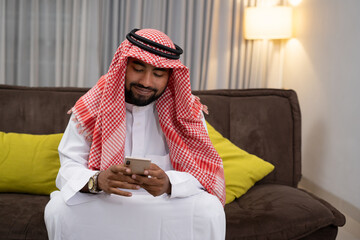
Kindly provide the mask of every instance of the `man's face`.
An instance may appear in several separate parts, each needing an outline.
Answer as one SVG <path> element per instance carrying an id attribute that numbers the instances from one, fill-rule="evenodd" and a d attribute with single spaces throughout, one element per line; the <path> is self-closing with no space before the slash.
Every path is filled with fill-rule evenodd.
<path id="1" fill-rule="evenodd" d="M 140 60 L 133 58 L 129 58 L 125 78 L 125 98 L 126 102 L 139 106 L 145 106 L 159 98 L 165 90 L 169 79 L 170 73 L 170 69 L 160 68 L 155 67 Z"/>

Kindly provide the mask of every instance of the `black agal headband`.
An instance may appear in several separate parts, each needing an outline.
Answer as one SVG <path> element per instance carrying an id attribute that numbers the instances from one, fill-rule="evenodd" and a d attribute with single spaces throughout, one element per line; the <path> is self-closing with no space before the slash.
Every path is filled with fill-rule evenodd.
<path id="1" fill-rule="evenodd" d="M 174 44 L 176 49 L 171 48 L 153 41 L 138 35 L 134 33 L 140 29 L 134 29 L 129 33 L 128 33 L 126 37 L 128 41 L 140 48 L 145 50 L 151 53 L 170 59 L 179 59 L 181 54 L 183 53 L 183 51 L 178 45 Z"/>

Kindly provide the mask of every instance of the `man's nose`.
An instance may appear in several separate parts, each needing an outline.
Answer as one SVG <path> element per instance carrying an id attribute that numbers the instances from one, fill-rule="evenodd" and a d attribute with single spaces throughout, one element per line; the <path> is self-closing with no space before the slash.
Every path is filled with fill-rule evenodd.
<path id="1" fill-rule="evenodd" d="M 145 71 L 140 80 L 139 83 L 146 87 L 151 87 L 151 80 L 152 76 L 150 71 Z"/>

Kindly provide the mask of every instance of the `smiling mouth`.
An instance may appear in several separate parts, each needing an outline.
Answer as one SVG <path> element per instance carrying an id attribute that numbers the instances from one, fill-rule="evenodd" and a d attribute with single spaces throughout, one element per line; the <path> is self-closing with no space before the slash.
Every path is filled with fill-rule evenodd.
<path id="1" fill-rule="evenodd" d="M 135 91 L 138 93 L 147 95 L 148 94 L 153 93 L 153 91 L 145 88 L 134 86 Z"/>
<path id="2" fill-rule="evenodd" d="M 135 92 L 136 93 L 140 95 L 144 95 L 146 96 L 151 95 L 156 93 L 156 90 L 151 88 L 141 86 L 133 84 L 135 85 L 131 86 Z"/>

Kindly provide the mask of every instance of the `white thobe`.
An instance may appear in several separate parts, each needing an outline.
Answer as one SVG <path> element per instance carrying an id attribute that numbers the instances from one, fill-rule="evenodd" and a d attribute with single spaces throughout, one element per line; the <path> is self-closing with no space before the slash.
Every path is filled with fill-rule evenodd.
<path id="1" fill-rule="evenodd" d="M 163 169 L 168 176 L 172 186 L 171 195 L 164 194 L 155 198 L 143 189 L 126 191 L 132 191 L 133 197 L 126 197 L 103 193 L 94 195 L 79 192 L 87 183 L 90 177 L 95 173 L 87 168 L 88 157 L 91 145 L 79 131 L 74 121 L 70 121 L 59 146 L 59 151 L 61 166 L 56 181 L 57 187 L 62 191 L 56 191 L 51 194 L 51 199 L 45 210 L 45 220 L 50 239 L 187 239 L 225 239 L 225 218 L 223 208 L 220 202 L 216 197 L 205 192 L 201 184 L 191 174 L 174 170 L 171 163 L 165 137 L 159 124 L 156 108 L 154 103 L 141 107 L 131 105 L 126 103 L 126 126 L 125 155 L 129 156 L 150 158 L 157 165 Z"/>

